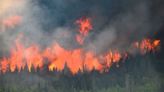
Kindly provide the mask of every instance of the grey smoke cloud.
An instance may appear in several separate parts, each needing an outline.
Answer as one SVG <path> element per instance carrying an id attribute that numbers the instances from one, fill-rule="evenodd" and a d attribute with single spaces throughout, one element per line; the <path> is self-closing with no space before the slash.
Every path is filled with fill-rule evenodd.
<path id="1" fill-rule="evenodd" d="M 129 1 L 115 1 L 111 0 L 102 2 L 89 0 L 89 1 L 72 0 L 70 1 L 64 0 L 60 1 L 56 0 L 52 1 L 46 1 L 40 0 L 36 1 L 30 0 L 31 1 L 21 0 L 17 0 L 14 2 L 11 0 L 1 0 L 1 5 L 0 9 L 1 11 L 0 16 L 1 22 L 5 17 L 10 16 L 17 15 L 22 17 L 21 24 L 13 28 L 7 28 L 3 29 L 5 25 L 1 24 L 1 30 L 9 30 L 1 33 L 0 32 L 2 41 L 1 51 L 4 52 L 13 46 L 14 41 L 18 35 L 18 34 L 23 33 L 28 40 L 24 41 L 23 39 L 23 44 L 28 46 L 29 44 L 34 43 L 38 44 L 42 46 L 48 46 L 52 43 L 56 41 L 60 43 L 64 47 L 68 49 L 71 48 L 78 47 L 75 37 L 78 29 L 75 24 L 74 21 L 83 16 L 91 17 L 93 25 L 93 30 L 85 40 L 85 44 L 82 48 L 92 49 L 91 45 L 95 45 L 96 49 L 95 50 L 99 53 L 111 48 L 115 48 L 122 49 L 128 48 L 130 43 L 135 40 L 139 40 L 142 39 L 154 31 L 153 27 L 159 26 L 153 24 L 151 18 L 151 1 L 143 0 L 145 1 L 137 1 L 133 2 Z"/>
<path id="2" fill-rule="evenodd" d="M 32 42 L 40 45 L 44 47 L 51 46 L 52 43 L 56 41 L 61 44 L 64 48 L 69 49 L 78 48 L 80 47 L 77 43 L 75 39 L 75 35 L 77 32 L 77 28 L 73 21 L 83 16 L 91 17 L 93 25 L 93 29 L 86 39 L 83 48 L 86 49 L 96 50 L 97 53 L 101 53 L 111 48 L 117 48 L 121 50 L 129 47 L 129 45 L 132 41 L 141 39 L 154 32 L 159 27 L 158 22 L 154 24 L 151 14 L 151 6 L 152 0 L 135 0 L 137 1 L 131 0 L 74 0 L 0 0 L 0 30 L 6 30 L 3 32 L 0 31 L 0 53 L 4 55 L 7 53 L 14 44 L 13 43 L 14 41 L 20 33 L 23 33 L 27 40 L 22 40 L 23 45 L 29 46 Z M 21 23 L 13 28 L 3 28 L 5 27 L 2 23 L 3 19 L 10 16 L 13 16 L 16 15 L 23 17 Z M 25 77 L 21 81 L 21 84 L 29 85 L 33 84 L 34 86 L 41 82 L 41 84 L 45 84 L 43 79 L 39 76 L 35 75 L 31 76 L 24 76 L 27 75 L 26 73 L 21 76 Z M 10 77 L 10 75 L 6 75 L 5 78 L 9 81 L 4 84 L 7 85 L 12 82 L 11 86 L 15 85 L 15 80 L 15 79 Z M 94 45 L 95 49 L 91 46 Z M 20 80 L 16 80 L 16 81 L 20 81 Z"/>

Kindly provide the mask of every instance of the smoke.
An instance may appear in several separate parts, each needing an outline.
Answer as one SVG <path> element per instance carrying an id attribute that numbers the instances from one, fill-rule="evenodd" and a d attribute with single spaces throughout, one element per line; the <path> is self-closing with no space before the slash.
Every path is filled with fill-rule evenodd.
<path id="1" fill-rule="evenodd" d="M 55 1 L 57 0 L 51 2 L 39 0 L 40 1 L 14 0 L 16 1 L 8 0 L 1 0 L 0 11 L 1 30 L 2 42 L 1 51 L 5 53 L 4 49 L 9 50 L 13 44 L 14 41 L 19 33 L 23 34 L 27 41 L 21 41 L 27 46 L 32 43 L 35 43 L 41 45 L 41 47 L 47 46 L 56 41 L 60 43 L 64 47 L 68 49 L 70 48 L 79 47 L 74 39 L 78 29 L 75 24 L 74 21 L 83 16 L 91 17 L 93 26 L 93 30 L 85 40 L 85 46 L 82 48 L 93 49 L 92 45 L 96 46 L 96 52 L 103 52 L 109 48 L 116 48 L 121 49 L 128 48 L 130 43 L 136 40 L 142 39 L 154 31 L 153 27 L 157 26 L 152 23 L 151 18 L 151 2 L 146 0 L 137 2 L 123 1 L 119 0 L 123 3 L 121 5 L 116 1 L 107 1 L 101 2 L 97 1 L 93 2 L 92 0 L 88 1 L 77 1 L 73 0 L 69 1 L 69 2 L 65 0 L 61 1 Z M 130 6 L 126 6 L 129 4 Z M 89 4 L 94 3 L 91 5 Z M 82 6 L 85 5 L 86 7 Z M 6 46 L 2 45 L 5 44 Z"/>
<path id="2" fill-rule="evenodd" d="M 0 7 L 0 20 L 1 26 L 0 30 L 1 30 L 0 34 L 2 38 L 2 42 L 5 44 L 1 44 L 1 51 L 5 49 L 8 50 L 12 47 L 13 47 L 13 43 L 14 41 L 18 36 L 18 35 L 22 34 L 29 38 L 29 40 L 35 40 L 33 41 L 39 40 L 42 34 L 40 31 L 41 31 L 41 27 L 40 26 L 38 17 L 39 12 L 41 12 L 40 8 L 39 8 L 37 4 L 35 7 L 35 3 L 31 1 L 23 0 L 1 0 Z M 24 41 L 24 44 L 26 44 L 29 42 Z"/>
<path id="3" fill-rule="evenodd" d="M 71 0 L 69 3 L 67 0 L 59 1 L 56 0 L 51 2 L 40 0 L 36 1 L 32 0 L 26 1 L 28 0 L 14 0 L 16 1 L 8 0 L 1 0 L 0 9 L 0 44 L 0 50 L 1 54 L 5 55 L 10 52 L 10 48 L 13 48 L 14 43 L 17 38 L 21 35 L 23 36 L 21 40 L 22 44 L 27 47 L 33 44 L 37 44 L 42 49 L 49 47 L 56 42 L 66 49 L 82 48 L 86 50 L 92 50 L 96 52 L 96 54 L 103 53 L 111 49 L 125 50 L 129 50 L 130 46 L 132 42 L 140 40 L 154 33 L 155 28 L 158 28 L 158 22 L 155 26 L 152 19 L 151 10 L 152 2 L 147 0 L 141 1 L 130 2 L 130 1 L 104 1 L 105 2 L 95 1 L 95 2 L 91 0 L 87 1 L 83 1 L 77 0 L 79 1 Z M 93 25 L 93 29 L 89 33 L 89 35 L 85 37 L 83 46 L 79 45 L 76 40 L 76 36 L 75 36 L 78 32 L 78 27 L 75 22 L 78 19 L 85 16 L 90 18 Z"/>
<path id="4" fill-rule="evenodd" d="M 152 19 L 151 11 L 152 2 L 148 0 L 139 0 L 134 1 L 128 0 L 103 0 L 105 1 L 99 0 L 0 0 L 0 52 L 1 56 L 8 54 L 10 52 L 10 48 L 14 46 L 14 41 L 20 34 L 23 35 L 23 39 L 20 39 L 24 46 L 28 46 L 32 44 L 40 44 L 38 45 L 43 48 L 48 47 L 53 44 L 51 43 L 57 42 L 63 47 L 67 49 L 82 48 L 89 50 L 93 50 L 97 53 L 102 53 L 110 49 L 115 49 L 115 48 L 120 50 L 124 49 L 128 49 L 131 42 L 142 39 L 154 33 L 160 26 L 158 22 L 154 23 L 156 19 Z M 84 16 L 92 18 L 93 29 L 85 39 L 84 46 L 80 46 L 75 39 L 75 34 L 77 34 L 78 28 L 74 22 L 79 18 Z M 22 85 L 28 85 L 28 83 L 32 86 L 39 83 L 41 84 L 46 82 L 40 76 L 34 75 L 28 77 L 26 73 L 22 75 L 24 78 L 16 80 L 8 75 L 4 76 L 8 81 L 4 84 L 7 85 L 12 82 L 11 86 L 15 86 L 15 81 L 20 81 Z"/>

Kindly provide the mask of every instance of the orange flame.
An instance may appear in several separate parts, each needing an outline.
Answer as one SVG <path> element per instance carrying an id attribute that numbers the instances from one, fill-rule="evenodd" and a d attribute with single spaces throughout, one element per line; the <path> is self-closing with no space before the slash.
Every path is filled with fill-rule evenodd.
<path id="1" fill-rule="evenodd" d="M 5 57 L 0 63 L 0 71 L 3 73 L 7 72 L 9 66 L 8 65 L 9 63 L 7 59 Z"/>
<path id="2" fill-rule="evenodd" d="M 39 48 L 37 45 L 33 45 L 27 48 L 25 48 L 17 39 L 16 44 L 16 49 L 13 49 L 12 48 L 10 57 L 2 59 L 0 63 L 0 70 L 3 74 L 4 73 L 8 71 L 15 72 L 17 68 L 18 72 L 19 72 L 27 67 L 27 69 L 30 73 L 32 68 L 36 69 L 34 70 L 41 69 L 44 65 L 44 59 L 47 58 L 48 60 L 48 67 L 49 71 L 55 71 L 55 70 L 59 71 L 63 71 L 65 67 L 66 66 L 67 66 L 72 74 L 75 74 L 79 72 L 80 71 L 86 71 L 91 72 L 89 71 L 96 70 L 101 72 L 103 71 L 107 68 L 110 68 L 114 63 L 118 63 L 120 62 L 122 58 L 127 57 L 127 53 L 122 53 L 117 50 L 110 51 L 103 55 L 96 55 L 94 52 L 88 51 L 87 52 L 82 49 L 83 48 L 71 50 L 67 50 L 63 48 L 58 44 L 56 43 L 51 47 L 49 47 L 42 51 L 41 52 Z M 138 41 L 139 46 L 136 48 L 139 48 L 142 53 L 147 53 L 144 51 L 153 51 L 159 46 L 160 40 L 156 40 L 151 42 L 149 41 L 151 40 L 145 39 L 139 43 Z"/>
<path id="3" fill-rule="evenodd" d="M 88 35 L 89 31 L 93 29 L 92 27 L 91 20 L 90 18 L 80 18 L 80 19 L 76 21 L 76 24 L 80 25 L 79 26 L 79 30 L 78 30 L 80 34 L 76 35 L 76 39 L 79 44 L 82 45 L 86 36 Z"/>
<path id="4" fill-rule="evenodd" d="M 152 41 L 149 39 L 144 39 L 139 43 L 140 42 L 135 42 L 134 45 L 135 47 L 139 48 L 141 53 L 144 54 L 147 52 L 152 51 L 154 52 L 159 45 L 160 44 L 160 40 L 156 40 Z"/>
<path id="5" fill-rule="evenodd" d="M 102 54 L 97 54 L 91 51 L 87 51 L 82 48 L 72 49 L 74 50 L 68 50 L 64 48 L 57 43 L 58 42 L 54 43 L 51 47 L 44 48 L 46 49 L 41 50 L 38 45 L 34 44 L 28 47 L 25 47 L 20 41 L 21 37 L 19 37 L 15 42 L 15 48 L 11 48 L 11 52 L 9 57 L 4 57 L 0 62 L 0 72 L 2 73 L 11 72 L 15 72 L 16 70 L 19 72 L 25 69 L 26 69 L 30 72 L 31 72 L 33 68 L 35 71 L 39 69 L 41 70 L 43 66 L 44 68 L 45 63 L 49 65 L 47 67 L 49 71 L 63 71 L 67 66 L 68 68 L 72 74 L 77 74 L 80 70 L 81 72 L 85 71 L 90 72 L 94 70 L 96 70 L 100 72 L 105 72 L 107 68 L 108 69 L 114 64 L 118 64 L 120 61 L 125 59 L 129 55 L 126 53 L 122 53 L 118 50 L 110 50 L 106 52 L 108 53 Z M 153 41 L 149 39 L 145 39 L 141 41 L 133 43 L 135 48 L 139 49 L 140 52 L 145 54 L 145 53 L 153 51 L 156 51 L 156 49 L 160 44 L 160 40 L 155 40 Z M 88 35 L 89 30 L 93 29 L 92 28 L 91 24 L 89 19 L 81 19 L 77 22 L 80 23 L 80 30 L 81 36 L 85 36 Z"/>

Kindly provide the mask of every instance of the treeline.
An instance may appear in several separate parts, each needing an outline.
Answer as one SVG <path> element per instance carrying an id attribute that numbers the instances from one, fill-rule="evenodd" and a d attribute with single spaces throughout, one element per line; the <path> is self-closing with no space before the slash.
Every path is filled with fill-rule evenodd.
<path id="1" fill-rule="evenodd" d="M 109 70 L 109 72 L 101 73 L 98 72 L 94 70 L 91 72 L 83 72 L 83 73 L 79 71 L 79 73 L 75 75 L 72 75 L 67 67 L 65 67 L 65 70 L 61 72 L 57 72 L 55 71 L 53 72 L 47 71 L 47 69 L 35 71 L 34 69 L 30 74 L 28 71 L 19 72 L 15 72 L 13 73 L 9 72 L 5 74 L 1 74 L 0 77 L 0 92 L 163 92 L 164 82 L 164 76 L 163 72 L 159 72 L 156 70 L 156 66 L 157 62 L 161 62 L 155 58 L 153 54 L 152 55 L 132 57 L 129 58 L 125 61 L 120 62 L 118 65 L 113 65 Z"/>

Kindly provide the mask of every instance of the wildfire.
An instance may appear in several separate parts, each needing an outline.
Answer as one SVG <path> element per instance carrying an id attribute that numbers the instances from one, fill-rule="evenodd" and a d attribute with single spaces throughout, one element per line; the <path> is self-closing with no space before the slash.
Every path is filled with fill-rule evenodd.
<path id="1" fill-rule="evenodd" d="M 89 18 L 80 18 L 80 19 L 76 21 L 76 24 L 80 25 L 79 26 L 79 31 L 78 29 L 79 33 L 79 34 L 76 35 L 76 39 L 79 44 L 82 45 L 86 36 L 88 35 L 89 31 L 93 29 L 91 22 L 91 19 Z"/>
<path id="2" fill-rule="evenodd" d="M 152 41 L 149 39 L 144 39 L 140 42 L 136 42 L 135 45 L 136 48 L 139 48 L 141 53 L 144 54 L 149 51 L 153 51 L 154 52 L 159 45 L 160 44 L 160 40 L 156 40 Z"/>
<path id="3" fill-rule="evenodd" d="M 30 73 L 32 68 L 36 69 L 34 70 L 40 69 L 43 67 L 44 63 L 44 59 L 48 59 L 48 63 L 49 63 L 48 67 L 49 71 L 55 71 L 53 70 L 60 71 L 64 70 L 65 66 L 67 66 L 73 75 L 79 72 L 80 71 L 88 71 L 96 70 L 101 72 L 104 71 L 105 68 L 110 68 L 110 67 L 112 64 L 120 62 L 122 58 L 124 58 L 126 55 L 116 50 L 107 52 L 106 54 L 102 55 L 94 55 L 96 54 L 90 51 L 87 52 L 82 49 L 68 50 L 65 49 L 58 44 L 56 43 L 51 47 L 49 47 L 41 52 L 41 51 L 37 45 L 33 45 L 27 48 L 26 48 L 21 44 L 18 42 L 16 42 L 16 49 L 13 49 L 12 48 L 10 57 L 2 59 L 0 63 L 0 70 L 3 74 L 4 73 L 8 71 L 13 72 L 17 70 L 18 70 L 18 72 L 25 69 L 25 66 Z M 153 41 L 152 45 L 151 43 L 150 43 L 145 40 L 143 40 L 139 45 L 140 50 L 145 52 L 146 53 L 145 51 L 154 51 L 157 46 L 159 46 L 159 41 L 157 40 Z M 101 63 L 99 62 L 103 62 L 103 64 Z"/>
<path id="4" fill-rule="evenodd" d="M 81 72 L 85 71 L 89 72 L 93 70 L 96 70 L 100 72 L 104 72 L 112 66 L 113 64 L 121 62 L 121 60 L 127 57 L 128 55 L 127 53 L 123 53 L 118 50 L 110 50 L 103 54 L 97 54 L 91 51 L 87 51 L 82 48 L 77 48 L 72 50 L 68 50 L 64 48 L 57 43 L 51 44 L 53 45 L 42 50 L 39 47 L 39 45 L 34 44 L 28 47 L 25 47 L 20 41 L 21 37 L 18 38 L 20 39 L 16 39 L 15 44 L 15 48 L 11 48 L 11 52 L 9 57 L 4 57 L 0 62 L 0 72 L 3 73 L 9 72 L 13 72 L 17 71 L 20 72 L 25 69 L 31 72 L 33 68 L 35 71 L 39 69 L 40 71 L 43 67 L 47 67 L 49 71 L 59 71 L 57 72 L 63 71 L 67 66 L 68 68 L 72 74 L 77 74 L 80 70 Z M 138 50 L 142 52 L 140 53 L 145 53 L 153 51 L 157 50 L 156 49 L 160 44 L 160 40 L 155 40 L 153 41 L 149 39 L 145 39 L 141 41 L 133 43 L 135 48 L 140 49 Z M 83 37 L 87 36 L 89 32 L 92 28 L 89 17 L 85 19 L 81 19 L 76 22 L 80 25 L 79 33 L 81 34 L 77 34 Z M 45 66 L 43 65 L 48 65 L 49 66 Z"/>

